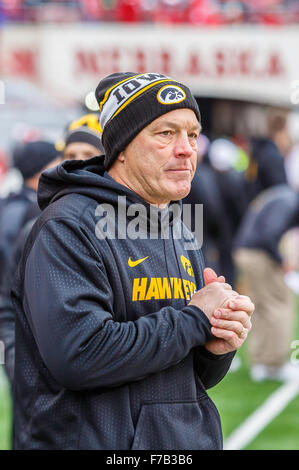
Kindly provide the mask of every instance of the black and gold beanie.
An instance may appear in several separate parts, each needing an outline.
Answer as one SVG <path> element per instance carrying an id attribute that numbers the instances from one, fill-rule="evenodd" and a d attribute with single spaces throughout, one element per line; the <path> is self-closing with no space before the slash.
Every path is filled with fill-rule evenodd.
<path id="1" fill-rule="evenodd" d="M 87 114 L 72 122 L 68 126 L 66 134 L 64 140 L 64 148 L 70 144 L 80 142 L 87 143 L 94 146 L 98 149 L 100 153 L 103 153 L 104 151 L 101 141 L 102 128 L 100 127 L 99 118 L 97 115 L 92 113 L 93 114 Z"/>
<path id="2" fill-rule="evenodd" d="M 117 157 L 141 130 L 158 117 L 175 109 L 182 108 L 189 108 L 193 110 L 200 123 L 200 112 L 196 101 L 188 87 L 170 78 L 158 73 L 146 73 L 138 74 L 130 72 L 112 74 L 104 78 L 97 87 L 95 93 L 100 109 L 100 124 L 103 131 L 102 141 L 105 151 L 105 168 L 109 169 Z"/>

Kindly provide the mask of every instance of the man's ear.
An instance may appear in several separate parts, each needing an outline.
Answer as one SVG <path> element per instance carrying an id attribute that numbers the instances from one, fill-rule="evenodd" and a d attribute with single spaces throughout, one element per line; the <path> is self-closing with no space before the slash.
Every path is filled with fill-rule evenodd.
<path id="1" fill-rule="evenodd" d="M 121 151 L 117 158 L 119 161 L 123 163 L 125 159 L 125 156 L 123 150 L 122 153 Z"/>

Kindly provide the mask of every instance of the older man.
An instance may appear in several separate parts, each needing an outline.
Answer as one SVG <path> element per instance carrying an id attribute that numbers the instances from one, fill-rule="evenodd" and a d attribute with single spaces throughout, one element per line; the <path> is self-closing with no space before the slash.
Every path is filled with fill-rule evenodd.
<path id="1" fill-rule="evenodd" d="M 222 447 L 222 435 L 218 412 L 205 390 L 220 381 L 228 370 L 235 350 L 240 347 L 251 327 L 250 316 L 254 307 L 248 297 L 240 296 L 210 270 L 205 271 L 200 250 L 190 240 L 180 218 L 170 208 L 188 193 L 196 165 L 196 140 L 200 131 L 200 115 L 197 103 L 187 87 L 161 74 L 120 73 L 107 76 L 97 87 L 96 94 L 101 111 L 102 140 L 106 155 L 83 162 L 65 162 L 55 170 L 44 174 L 40 183 L 39 200 L 43 213 L 31 234 L 23 256 L 13 294 L 14 303 L 18 312 L 16 330 L 15 448 L 56 449 L 218 449 Z"/>

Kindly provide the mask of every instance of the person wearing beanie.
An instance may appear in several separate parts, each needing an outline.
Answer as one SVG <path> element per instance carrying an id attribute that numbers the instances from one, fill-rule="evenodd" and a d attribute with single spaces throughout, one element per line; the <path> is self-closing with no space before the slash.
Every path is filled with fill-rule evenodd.
<path id="1" fill-rule="evenodd" d="M 188 194 L 196 166 L 196 141 L 201 128 L 199 107 L 188 86 L 158 73 L 117 73 L 104 78 L 96 89 L 105 154 L 85 161 L 66 161 L 41 176 L 38 199 L 42 214 L 30 233 L 12 291 L 12 297 L 16 312 L 16 332 L 14 449 L 191 450 L 222 449 L 222 434 L 219 416 L 206 390 L 219 382 L 227 373 L 236 350 L 242 345 L 251 327 L 251 317 L 254 307 L 248 296 L 240 296 L 211 269 L 204 267 L 202 254 L 194 235 L 188 232 L 179 213 L 181 198 Z"/>
<path id="2" fill-rule="evenodd" d="M 10 294 L 10 290 L 15 269 L 11 270 L 11 261 L 17 241 L 21 232 L 27 221 L 39 214 L 40 210 L 37 204 L 37 190 L 39 178 L 42 171 L 62 161 L 53 143 L 46 141 L 36 141 L 18 145 L 13 152 L 13 165 L 21 172 L 24 182 L 19 192 L 10 194 L 6 199 L 0 214 L 0 259 L 1 263 L 0 278 L 0 340 L 5 344 L 5 369 L 10 383 L 13 384 L 14 366 L 14 311 L 11 303 Z"/>
<path id="3" fill-rule="evenodd" d="M 26 184 L 26 182 L 37 175 L 39 175 L 43 169 L 47 167 L 47 165 L 58 158 L 58 153 L 53 143 L 45 141 L 34 141 L 23 144 L 19 144 L 15 149 L 13 153 L 13 164 L 20 172 Z"/>
<path id="4" fill-rule="evenodd" d="M 63 156 L 66 160 L 70 159 L 77 160 L 85 160 L 104 153 L 104 150 L 101 141 L 101 129 L 98 116 L 95 114 L 87 114 L 77 120 L 72 122 L 68 127 L 63 144 Z"/>

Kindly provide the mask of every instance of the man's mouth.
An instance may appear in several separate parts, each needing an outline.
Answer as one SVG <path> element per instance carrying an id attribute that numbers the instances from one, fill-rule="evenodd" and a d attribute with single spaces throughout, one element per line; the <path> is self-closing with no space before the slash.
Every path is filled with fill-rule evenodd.
<path id="1" fill-rule="evenodd" d="M 167 171 L 174 172 L 191 172 L 191 169 L 187 168 L 175 168 L 171 169 L 167 170 Z"/>

